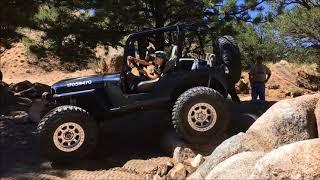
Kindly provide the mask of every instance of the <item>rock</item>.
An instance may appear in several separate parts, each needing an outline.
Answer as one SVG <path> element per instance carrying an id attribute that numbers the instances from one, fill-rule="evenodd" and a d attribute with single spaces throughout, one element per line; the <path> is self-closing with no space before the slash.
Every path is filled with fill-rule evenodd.
<path id="1" fill-rule="evenodd" d="M 10 90 L 14 92 L 20 92 L 28 89 L 32 87 L 34 85 L 29 81 L 24 81 L 14 84 L 10 85 Z"/>
<path id="2" fill-rule="evenodd" d="M 193 173 L 196 169 L 197 168 L 192 167 L 191 163 L 193 159 L 194 158 L 190 158 L 186 160 L 185 160 L 182 162 L 185 168 L 186 168 L 187 174 L 189 174 Z"/>
<path id="3" fill-rule="evenodd" d="M 214 168 L 216 165 L 230 157 L 241 152 L 248 151 L 257 151 L 268 152 L 283 145 L 317 137 L 316 124 L 314 113 L 315 107 L 320 97 L 319 93 L 314 95 L 307 95 L 293 99 L 284 100 L 275 104 L 270 108 L 250 127 L 246 133 L 240 133 L 230 138 L 217 147 L 208 158 L 188 179 L 202 179 L 207 176 L 210 170 Z"/>
<path id="4" fill-rule="evenodd" d="M 184 161 L 183 162 L 184 165 L 186 169 L 189 174 L 193 173 L 204 161 L 205 160 L 201 154 L 199 154 L 194 158 L 190 158 Z"/>
<path id="5" fill-rule="evenodd" d="M 178 148 L 175 148 L 173 156 L 173 160 L 174 164 L 177 164 L 184 161 L 185 160 L 189 158 L 192 158 L 196 156 L 194 152 L 189 148 L 180 147 L 176 147 Z"/>
<path id="6" fill-rule="evenodd" d="M 245 137 L 246 138 L 244 133 L 240 133 L 228 139 L 218 146 L 206 160 L 194 173 L 190 175 L 187 179 L 192 180 L 197 180 L 204 179 L 211 170 L 217 165 L 221 162 L 238 153 L 246 151 L 250 151 L 250 148 L 246 147 L 245 143 L 246 141 Z"/>
<path id="7" fill-rule="evenodd" d="M 189 158 L 193 158 L 197 154 L 209 155 L 219 144 L 229 137 L 225 134 L 214 137 L 212 141 L 206 144 L 199 145 L 195 144 L 189 144 L 179 137 L 175 131 L 167 131 L 161 138 L 160 146 L 162 150 L 168 154 L 173 156 L 175 160 L 179 160 L 176 162 L 181 162 Z"/>
<path id="8" fill-rule="evenodd" d="M 157 174 L 162 177 L 168 174 L 168 173 L 174 166 L 174 164 L 172 162 L 168 161 L 167 163 L 159 166 L 158 169 Z"/>
<path id="9" fill-rule="evenodd" d="M 285 96 L 291 96 L 291 92 L 285 92 Z"/>
<path id="10" fill-rule="evenodd" d="M 45 92 L 51 91 L 50 90 L 50 86 L 44 84 L 38 83 L 34 83 L 30 88 L 20 91 L 16 92 L 15 95 L 18 96 L 26 97 L 31 98 L 41 98 L 42 94 Z"/>
<path id="11" fill-rule="evenodd" d="M 275 104 L 270 108 L 250 127 L 246 133 L 247 141 L 250 142 L 254 140 L 257 141 L 260 147 L 255 150 L 269 151 L 280 146 L 298 141 L 314 138 L 317 136 L 316 125 L 316 120 L 314 115 L 314 111 L 317 103 L 320 97 L 320 94 L 313 95 L 307 95 L 292 99 L 283 100 Z"/>
<path id="12" fill-rule="evenodd" d="M 271 84 L 267 86 L 269 90 L 270 89 L 279 89 L 280 87 L 280 85 L 278 84 L 273 84 L 275 83 Z"/>
<path id="13" fill-rule="evenodd" d="M 165 178 L 160 176 L 161 175 L 156 174 L 152 179 L 153 180 L 165 180 Z"/>
<path id="14" fill-rule="evenodd" d="M 310 74 L 303 71 L 299 71 L 298 73 L 298 77 L 296 81 L 297 81 L 298 86 L 312 91 L 316 91 L 320 88 L 319 83 L 320 85 L 320 78 L 318 74 Z"/>
<path id="15" fill-rule="evenodd" d="M 318 137 L 320 137 L 320 100 L 319 100 L 316 106 L 315 110 L 314 114 L 315 112 L 316 121 L 317 125 Z"/>
<path id="16" fill-rule="evenodd" d="M 41 97 L 44 92 L 49 92 L 51 89 L 52 88 L 48 85 L 40 83 L 34 83 L 33 86 L 36 90 L 38 94 L 39 97 Z"/>
<path id="17" fill-rule="evenodd" d="M 183 164 L 182 163 L 178 163 L 174 168 L 169 171 L 168 176 L 169 179 L 177 180 L 181 180 L 186 178 L 186 170 Z"/>
<path id="18" fill-rule="evenodd" d="M 15 102 L 19 105 L 27 107 L 31 107 L 32 106 L 32 102 L 34 102 L 30 99 L 25 97 L 15 97 Z"/>
<path id="19" fill-rule="evenodd" d="M 20 123 L 24 123 L 29 122 L 29 116 L 27 112 L 23 111 L 12 111 L 14 112 L 10 112 L 10 119 L 11 119 L 15 122 Z"/>
<path id="20" fill-rule="evenodd" d="M 242 152 L 231 157 L 220 163 L 212 169 L 205 179 L 247 179 L 251 174 L 258 159 L 259 159 L 266 153 L 260 152 Z"/>
<path id="21" fill-rule="evenodd" d="M 33 87 L 30 88 L 19 92 L 17 92 L 13 95 L 21 97 L 33 98 L 37 96 L 37 93 L 35 88 Z"/>
<path id="22" fill-rule="evenodd" d="M 294 89 L 291 93 L 292 97 L 298 97 L 303 95 L 305 93 L 300 89 Z"/>
<path id="23" fill-rule="evenodd" d="M 123 168 L 134 172 L 138 172 L 141 174 L 149 174 L 153 175 L 148 179 L 152 179 L 154 175 L 158 173 L 160 171 L 159 168 L 164 167 L 170 159 L 171 158 L 165 157 L 161 157 L 159 158 L 153 158 L 146 160 L 136 160 L 134 159 L 126 162 L 123 166 Z"/>
<path id="24" fill-rule="evenodd" d="M 191 166 L 195 168 L 198 168 L 204 161 L 204 157 L 200 154 L 198 154 L 191 162 Z"/>
<path id="25" fill-rule="evenodd" d="M 319 138 L 315 139 L 307 140 L 283 146 L 279 148 L 274 150 L 267 154 L 257 162 L 254 169 L 252 175 L 247 179 L 320 179 L 320 139 Z"/>

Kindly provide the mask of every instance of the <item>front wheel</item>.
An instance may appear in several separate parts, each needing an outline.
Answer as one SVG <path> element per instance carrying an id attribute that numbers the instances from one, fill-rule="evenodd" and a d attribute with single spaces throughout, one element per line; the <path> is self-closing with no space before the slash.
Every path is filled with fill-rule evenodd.
<path id="1" fill-rule="evenodd" d="M 173 123 L 174 127 L 179 135 L 188 142 L 193 143 L 201 144 L 210 142 L 211 139 L 217 135 L 219 135 L 225 131 L 229 123 L 229 118 L 228 113 L 226 108 L 225 99 L 221 94 L 213 89 L 205 87 L 195 87 L 184 92 L 177 100 L 174 106 L 172 116 Z"/>
<path id="2" fill-rule="evenodd" d="M 70 162 L 77 159 L 82 158 L 89 154 L 95 147 L 98 139 L 98 129 L 96 123 L 90 117 L 88 113 L 84 110 L 78 107 L 72 106 L 60 106 L 52 110 L 47 114 L 43 117 L 38 126 L 38 128 L 41 151 L 49 160 L 56 162 Z"/>

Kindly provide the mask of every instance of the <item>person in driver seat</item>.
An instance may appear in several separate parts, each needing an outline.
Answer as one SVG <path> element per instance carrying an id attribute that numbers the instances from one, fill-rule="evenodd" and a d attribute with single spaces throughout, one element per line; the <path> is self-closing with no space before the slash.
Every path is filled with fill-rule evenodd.
<path id="1" fill-rule="evenodd" d="M 133 84 L 129 87 L 132 91 L 136 91 L 137 87 L 138 84 L 143 81 L 154 80 L 160 77 L 165 66 L 165 64 L 168 59 L 166 52 L 162 51 L 156 51 L 154 54 L 150 54 L 150 56 L 153 60 L 150 62 L 135 58 L 133 58 L 133 60 L 140 64 L 145 65 L 153 65 L 154 67 L 152 71 L 145 71 L 141 69 L 139 70 L 142 71 L 142 76 L 137 77 L 133 80 Z"/>

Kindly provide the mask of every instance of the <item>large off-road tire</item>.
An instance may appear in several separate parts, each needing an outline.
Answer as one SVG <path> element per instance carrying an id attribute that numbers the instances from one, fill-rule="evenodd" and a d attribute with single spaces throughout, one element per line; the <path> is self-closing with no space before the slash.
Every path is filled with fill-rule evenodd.
<path id="1" fill-rule="evenodd" d="M 84 157 L 93 151 L 98 141 L 98 128 L 96 122 L 90 118 L 89 114 L 84 110 L 78 107 L 66 105 L 64 106 L 60 106 L 48 112 L 41 120 L 38 125 L 39 144 L 41 149 L 41 153 L 49 159 L 49 160 L 60 163 L 71 162 L 74 160 L 80 159 Z"/>
<path id="2" fill-rule="evenodd" d="M 226 106 L 225 102 L 225 98 L 218 92 L 213 89 L 206 87 L 196 87 L 186 91 L 179 97 L 175 103 L 172 114 L 173 125 L 177 132 L 182 138 L 191 143 L 200 144 L 206 143 L 210 142 L 213 138 L 219 135 L 225 131 L 229 123 L 229 117 Z"/>

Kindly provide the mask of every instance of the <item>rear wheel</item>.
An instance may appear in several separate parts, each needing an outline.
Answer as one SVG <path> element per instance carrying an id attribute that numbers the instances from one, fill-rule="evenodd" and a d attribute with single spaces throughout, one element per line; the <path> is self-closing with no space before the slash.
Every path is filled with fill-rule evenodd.
<path id="1" fill-rule="evenodd" d="M 90 117 L 88 113 L 84 110 L 78 107 L 72 106 L 61 106 L 52 110 L 47 114 L 43 118 L 40 122 L 38 126 L 39 137 L 40 141 L 41 152 L 50 160 L 57 162 L 69 162 L 84 157 L 90 153 L 94 149 L 98 139 L 98 129 L 96 124 Z"/>
<path id="2" fill-rule="evenodd" d="M 183 93 L 177 100 L 174 106 L 172 115 L 173 125 L 177 132 L 182 138 L 191 143 L 198 143 L 200 144 L 209 142 L 213 138 L 221 133 L 225 131 L 229 123 L 229 117 L 226 108 L 225 100 L 223 96 L 219 93 L 213 89 L 205 87 L 195 87 Z"/>

